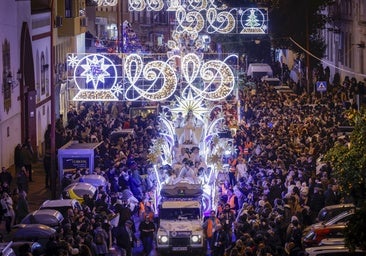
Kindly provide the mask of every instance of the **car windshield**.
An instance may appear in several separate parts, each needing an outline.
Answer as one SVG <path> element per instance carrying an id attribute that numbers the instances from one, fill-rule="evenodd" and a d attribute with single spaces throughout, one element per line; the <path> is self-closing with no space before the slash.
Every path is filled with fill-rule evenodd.
<path id="1" fill-rule="evenodd" d="M 351 217 L 353 214 L 353 212 L 344 212 L 340 214 L 323 223 L 323 224 L 327 226 L 330 225 L 341 223 L 348 222 Z"/>
<path id="2" fill-rule="evenodd" d="M 190 220 L 199 219 L 200 217 L 200 209 L 198 208 L 182 208 L 178 209 L 174 208 L 170 208 L 166 209 L 160 209 L 159 213 L 159 217 L 160 219 L 171 220 Z"/>

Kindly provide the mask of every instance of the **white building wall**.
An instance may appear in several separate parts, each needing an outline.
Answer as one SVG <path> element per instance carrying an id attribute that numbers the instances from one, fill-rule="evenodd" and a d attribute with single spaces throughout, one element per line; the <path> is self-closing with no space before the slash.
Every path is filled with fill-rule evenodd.
<path id="1" fill-rule="evenodd" d="M 32 15 L 32 28 L 31 32 L 32 37 L 33 57 L 35 64 L 35 81 L 37 93 L 36 104 L 36 124 L 37 128 L 36 135 L 36 142 L 38 157 L 43 157 L 44 153 L 44 134 L 51 119 L 50 113 L 51 103 L 50 91 L 51 81 L 51 74 L 53 66 L 51 63 L 51 52 L 50 48 L 51 42 L 51 12 L 41 13 Z M 43 74 L 45 79 L 42 81 Z M 44 59 L 42 63 L 42 55 Z"/>
<path id="2" fill-rule="evenodd" d="M 7 1 L 0 1 L 0 40 L 1 44 L 0 57 L 0 76 L 1 88 L 3 87 L 3 57 L 2 46 L 6 39 L 10 44 L 10 71 L 12 72 L 13 82 L 15 86 L 11 93 L 11 106 L 8 112 L 5 111 L 4 106 L 4 97 L 3 90 L 1 89 L 0 96 L 0 166 L 8 167 L 14 164 L 14 150 L 17 144 L 21 142 L 21 124 L 20 93 L 20 89 L 16 76 L 20 66 L 20 43 L 22 24 L 24 21 L 29 23 L 30 19 L 30 0 L 17 1 L 13 0 Z"/>
<path id="3" fill-rule="evenodd" d="M 336 3 L 332 8 L 339 6 L 335 13 L 336 15 L 329 10 L 329 13 L 325 12 L 328 16 L 333 16 L 337 19 L 332 23 L 327 24 L 326 29 L 322 33 L 327 39 L 327 48 L 323 64 L 324 67 L 329 67 L 331 72 L 331 81 L 332 81 L 335 73 L 339 73 L 342 82 L 347 75 L 350 78 L 354 77 L 358 81 L 363 81 L 366 77 L 366 66 L 365 68 L 366 60 L 366 2 L 363 0 L 355 0 L 345 1 L 337 0 Z"/>

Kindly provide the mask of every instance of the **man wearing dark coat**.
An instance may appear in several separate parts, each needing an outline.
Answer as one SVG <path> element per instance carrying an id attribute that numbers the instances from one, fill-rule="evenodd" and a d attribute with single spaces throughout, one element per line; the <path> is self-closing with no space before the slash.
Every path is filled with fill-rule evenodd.
<path id="1" fill-rule="evenodd" d="M 16 172 L 17 173 L 19 172 L 21 168 L 24 164 L 22 153 L 22 148 L 21 144 L 18 144 L 15 149 L 14 152 L 14 164 Z"/>
<path id="2" fill-rule="evenodd" d="M 127 220 L 123 226 L 118 226 L 114 228 L 113 227 L 112 234 L 113 238 L 115 239 L 116 245 L 120 248 L 124 249 L 126 252 L 126 256 L 132 256 L 132 253 L 134 242 L 138 241 L 137 240 L 133 231 L 132 226 L 133 228 L 133 223 L 131 220 Z"/>
<path id="3" fill-rule="evenodd" d="M 34 156 L 34 152 L 32 148 L 32 146 L 30 142 L 30 139 L 27 139 L 25 143 L 23 144 L 21 152 L 23 161 L 23 163 L 28 172 L 28 177 L 31 182 L 33 181 L 32 176 L 32 164 Z"/>
<path id="4" fill-rule="evenodd" d="M 2 186 L 5 182 L 10 188 L 11 183 L 13 178 L 10 172 L 4 167 L 3 166 L 0 174 L 0 182 Z"/>

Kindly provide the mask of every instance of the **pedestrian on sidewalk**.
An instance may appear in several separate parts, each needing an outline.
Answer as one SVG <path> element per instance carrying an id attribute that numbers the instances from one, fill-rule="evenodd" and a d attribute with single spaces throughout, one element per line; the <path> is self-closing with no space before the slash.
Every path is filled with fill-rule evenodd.
<path id="1" fill-rule="evenodd" d="M 17 217 L 16 223 L 20 223 L 23 219 L 29 213 L 29 209 L 28 202 L 26 197 L 27 195 L 25 191 L 20 191 L 19 193 L 18 202 L 16 208 L 16 219 Z"/>
<path id="2" fill-rule="evenodd" d="M 32 182 L 33 181 L 32 176 L 32 164 L 34 157 L 34 152 L 31 143 L 30 138 L 28 138 L 25 142 L 22 147 L 21 154 L 22 152 L 23 163 L 28 172 L 28 177 L 30 182 Z"/>
<path id="3" fill-rule="evenodd" d="M 29 185 L 28 177 L 29 175 L 28 171 L 25 166 L 22 166 L 20 171 L 17 175 L 17 183 L 19 191 L 23 191 L 22 190 L 28 193 Z"/>
<path id="4" fill-rule="evenodd" d="M 149 255 L 153 248 L 154 234 L 156 230 L 155 224 L 153 223 L 151 218 L 149 215 L 145 215 L 145 220 L 141 222 L 140 223 L 139 228 L 140 234 L 140 238 L 142 242 L 143 248 L 143 250 L 146 256 Z"/>
<path id="5" fill-rule="evenodd" d="M 10 189 L 12 181 L 13 178 L 11 174 L 7 168 L 3 167 L 2 166 L 2 170 L 0 174 L 0 182 L 3 187 L 5 183 Z"/>
<path id="6" fill-rule="evenodd" d="M 24 165 L 22 153 L 22 145 L 19 143 L 14 150 L 14 159 L 15 173 L 18 173 L 23 165 Z"/>
<path id="7" fill-rule="evenodd" d="M 4 215 L 6 231 L 9 234 L 11 230 L 11 226 L 15 215 L 13 207 L 13 201 L 9 194 L 5 192 L 3 192 L 0 202 L 2 206 L 3 211 L 4 211 L 3 215 Z"/>

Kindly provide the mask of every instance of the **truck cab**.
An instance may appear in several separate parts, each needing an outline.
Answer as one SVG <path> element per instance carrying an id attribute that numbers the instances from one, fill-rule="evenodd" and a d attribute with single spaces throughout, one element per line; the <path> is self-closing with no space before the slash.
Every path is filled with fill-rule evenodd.
<path id="1" fill-rule="evenodd" d="M 204 255 L 206 246 L 205 247 L 202 224 L 203 220 L 202 203 L 202 194 L 203 192 L 199 184 L 176 184 L 174 185 L 167 185 L 161 189 L 161 200 L 158 209 L 158 215 L 159 219 L 157 237 L 157 249 L 160 254 L 167 254 L 171 255 L 173 253 L 193 254 Z"/>

